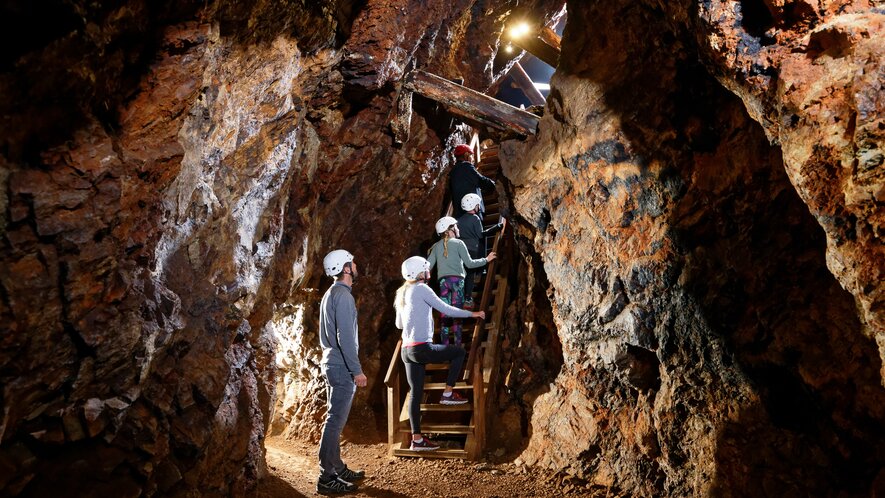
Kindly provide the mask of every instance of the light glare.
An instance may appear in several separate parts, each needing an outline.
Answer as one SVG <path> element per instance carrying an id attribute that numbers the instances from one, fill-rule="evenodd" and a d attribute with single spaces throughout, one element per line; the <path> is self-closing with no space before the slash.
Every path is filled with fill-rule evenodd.
<path id="1" fill-rule="evenodd" d="M 526 22 L 520 22 L 510 28 L 510 37 L 514 39 L 523 37 L 530 32 L 530 25 Z"/>

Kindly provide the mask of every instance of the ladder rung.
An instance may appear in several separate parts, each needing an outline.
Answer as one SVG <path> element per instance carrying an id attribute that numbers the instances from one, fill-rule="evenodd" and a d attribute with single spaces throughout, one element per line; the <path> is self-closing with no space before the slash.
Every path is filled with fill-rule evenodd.
<path id="1" fill-rule="evenodd" d="M 429 404 L 421 404 L 420 412 L 461 412 L 472 411 L 472 403 L 465 403 L 467 404 L 455 405 Z"/>
<path id="2" fill-rule="evenodd" d="M 452 424 L 432 424 L 422 423 L 421 426 L 422 433 L 427 434 L 472 434 L 476 426 L 472 425 Z M 411 433 L 411 428 L 407 427 L 399 428 L 399 433 Z"/>
<path id="3" fill-rule="evenodd" d="M 458 449 L 441 449 L 433 451 L 414 451 L 407 449 L 393 449 L 393 456 L 404 457 L 440 458 L 446 458 L 457 459 L 455 458 L 465 459 L 469 456 L 466 450 Z"/>
<path id="4" fill-rule="evenodd" d="M 439 383 L 424 383 L 424 391 L 433 390 L 445 390 L 446 385 L 443 381 Z M 458 382 L 453 388 L 458 390 L 465 389 L 472 389 L 473 386 L 462 382 Z"/>

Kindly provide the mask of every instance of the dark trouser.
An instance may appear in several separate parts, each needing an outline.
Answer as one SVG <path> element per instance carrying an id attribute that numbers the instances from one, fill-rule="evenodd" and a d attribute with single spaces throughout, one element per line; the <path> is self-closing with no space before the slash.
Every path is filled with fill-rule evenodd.
<path id="1" fill-rule="evenodd" d="M 473 301 L 473 292 L 475 284 L 475 277 L 483 272 L 484 267 L 479 267 L 475 269 L 466 268 L 466 275 L 464 285 L 464 297 L 465 301 Z M 470 258 L 477 259 L 487 256 L 484 254 L 485 240 L 484 238 L 480 241 L 481 249 L 477 250 L 469 250 Z"/>
<path id="2" fill-rule="evenodd" d="M 425 369 L 425 364 L 450 362 L 446 385 L 454 387 L 461 373 L 466 350 L 462 347 L 450 345 L 448 346 L 427 343 L 414 346 L 401 348 L 401 356 L 404 363 L 407 379 L 411 389 L 409 415 L 412 434 L 420 434 L 420 407 L 423 396 Z"/>
<path id="3" fill-rule="evenodd" d="M 326 419 L 323 427 L 319 451 L 319 461 L 322 478 L 328 479 L 344 469 L 345 465 L 340 456 L 340 436 L 347 420 L 356 388 L 353 377 L 345 366 L 333 365 L 322 365 L 327 387 L 327 410 Z"/>

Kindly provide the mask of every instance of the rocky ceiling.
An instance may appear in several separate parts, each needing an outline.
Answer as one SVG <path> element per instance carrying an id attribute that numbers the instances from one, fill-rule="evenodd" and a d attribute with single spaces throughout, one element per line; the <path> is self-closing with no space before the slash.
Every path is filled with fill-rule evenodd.
<path id="1" fill-rule="evenodd" d="M 355 253 L 364 272 L 357 287 L 362 357 L 371 385 L 357 396 L 348 437 L 383 440 L 383 371 L 396 339 L 391 304 L 399 262 L 424 246 L 443 203 L 448 145 L 464 138 L 464 129 L 429 101 L 416 100 L 410 141 L 395 147 L 389 125 L 402 74 L 417 67 L 485 91 L 499 78 L 498 38 L 509 16 L 550 21 L 561 11 L 562 1 L 450 0 L 123 2 L 114 5 L 74 0 L 39 5 L 3 2 L 0 66 L 0 322 L 0 494 L 29 496 L 86 495 L 245 495 L 264 473 L 263 439 L 268 432 L 306 439 L 315 438 L 323 412 L 315 331 L 318 297 L 327 284 L 317 263 L 328 249 L 345 246 Z M 882 4 L 861 0 L 569 1 L 562 56 L 537 136 L 501 144 L 504 182 L 518 242 L 508 323 L 500 414 L 492 439 L 527 463 L 572 473 L 607 493 L 629 495 L 872 495 L 885 492 L 885 435 L 883 249 L 885 82 Z"/>

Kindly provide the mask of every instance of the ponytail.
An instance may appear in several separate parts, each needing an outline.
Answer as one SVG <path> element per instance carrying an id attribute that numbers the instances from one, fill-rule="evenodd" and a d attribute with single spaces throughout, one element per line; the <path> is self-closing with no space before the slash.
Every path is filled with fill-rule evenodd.
<path id="1" fill-rule="evenodd" d="M 404 310 L 406 302 L 406 292 L 418 282 L 415 280 L 407 280 L 396 292 L 394 304 L 395 308 L 401 312 Z"/>
<path id="2" fill-rule="evenodd" d="M 447 246 L 447 242 L 449 238 L 449 230 L 447 230 L 444 235 L 443 239 L 444 249 L 444 257 L 447 258 L 448 256 Z"/>

